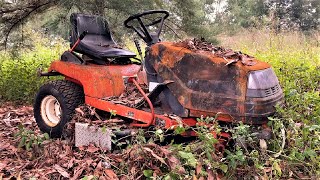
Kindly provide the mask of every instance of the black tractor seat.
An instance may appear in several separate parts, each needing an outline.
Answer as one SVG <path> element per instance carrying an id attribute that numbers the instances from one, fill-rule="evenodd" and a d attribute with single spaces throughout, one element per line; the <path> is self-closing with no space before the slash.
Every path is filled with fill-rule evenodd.
<path id="1" fill-rule="evenodd" d="M 71 37 L 70 41 L 72 47 L 79 37 L 82 32 L 87 31 L 86 35 L 74 50 L 74 51 L 88 56 L 94 59 L 104 60 L 110 58 L 132 58 L 137 55 L 133 52 L 119 48 L 113 39 L 106 20 L 99 16 L 81 14 L 77 13 L 73 13 L 70 18 L 72 25 Z"/>

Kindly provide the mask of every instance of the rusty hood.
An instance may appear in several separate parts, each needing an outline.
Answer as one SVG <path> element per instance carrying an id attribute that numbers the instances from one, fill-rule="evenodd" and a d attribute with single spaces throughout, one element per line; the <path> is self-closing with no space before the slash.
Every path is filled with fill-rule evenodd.
<path id="1" fill-rule="evenodd" d="M 146 53 L 146 64 L 150 71 L 155 72 L 157 77 L 151 77 L 149 73 L 148 81 L 154 81 L 155 79 L 159 82 L 168 80 L 175 82 L 167 85 L 173 96 L 181 105 L 187 113 L 188 116 L 198 117 L 202 115 L 215 115 L 218 113 L 223 117 L 234 119 L 236 117 L 245 118 L 246 114 L 246 97 L 248 78 L 249 72 L 270 68 L 269 64 L 258 60 L 248 55 L 239 52 L 235 52 L 231 50 L 215 47 L 210 44 L 198 44 L 197 40 L 174 43 L 168 42 L 163 42 L 152 45 Z"/>

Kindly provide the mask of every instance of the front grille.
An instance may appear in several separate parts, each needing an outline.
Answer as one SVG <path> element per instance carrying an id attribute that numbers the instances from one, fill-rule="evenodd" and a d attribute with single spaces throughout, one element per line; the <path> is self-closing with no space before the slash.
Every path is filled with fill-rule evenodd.
<path id="1" fill-rule="evenodd" d="M 279 84 L 276 85 L 270 88 L 266 89 L 248 89 L 247 92 L 247 97 L 260 98 L 268 97 L 276 94 L 280 92 L 281 90 L 281 88 Z"/>
<path id="2" fill-rule="evenodd" d="M 264 90 L 264 97 L 266 97 L 276 94 L 280 91 L 280 87 L 279 84 L 275 86 Z"/>

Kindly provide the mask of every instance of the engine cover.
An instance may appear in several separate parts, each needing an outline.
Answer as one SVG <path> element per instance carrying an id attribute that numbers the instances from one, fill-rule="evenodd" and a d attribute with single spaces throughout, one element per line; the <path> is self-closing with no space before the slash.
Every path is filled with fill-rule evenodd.
<path id="1" fill-rule="evenodd" d="M 233 59 L 227 59 L 216 55 L 212 52 L 204 51 L 194 51 L 178 45 L 174 43 L 162 42 L 151 46 L 146 54 L 146 66 L 149 82 L 175 81 L 167 86 L 170 92 L 164 94 L 164 98 L 160 101 L 166 101 L 167 106 L 171 107 L 172 113 L 182 116 L 196 117 L 205 116 L 217 116 L 219 120 L 230 121 L 243 121 L 249 123 L 259 124 L 264 122 L 268 116 L 275 112 L 275 104 L 282 101 L 283 95 L 279 85 L 280 90 L 268 97 L 253 97 L 247 96 L 248 88 L 248 79 L 251 72 L 259 71 L 269 69 L 273 72 L 269 64 L 254 59 L 252 65 L 247 65 L 239 61 L 234 63 L 228 63 Z M 255 82 L 262 81 L 267 84 L 269 79 L 265 79 L 261 76 Z M 279 84 L 277 78 L 271 80 Z"/>

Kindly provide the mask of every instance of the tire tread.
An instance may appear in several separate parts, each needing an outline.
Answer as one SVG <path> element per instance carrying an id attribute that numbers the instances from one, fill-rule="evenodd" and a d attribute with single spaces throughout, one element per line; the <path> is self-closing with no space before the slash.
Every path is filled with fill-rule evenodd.
<path id="1" fill-rule="evenodd" d="M 46 132 L 52 137 L 61 137 L 64 127 L 67 122 L 71 120 L 77 107 L 84 102 L 84 94 L 82 86 L 70 81 L 66 80 L 57 80 L 53 81 L 50 81 L 42 86 L 41 87 L 36 97 L 36 100 L 34 106 L 34 114 L 38 125 L 41 131 Z M 63 103 L 65 108 L 62 112 L 66 114 L 61 117 L 62 119 L 56 127 L 50 127 L 46 125 L 41 116 L 40 111 L 41 100 L 47 95 L 52 95 L 58 98 L 59 104 Z"/>

